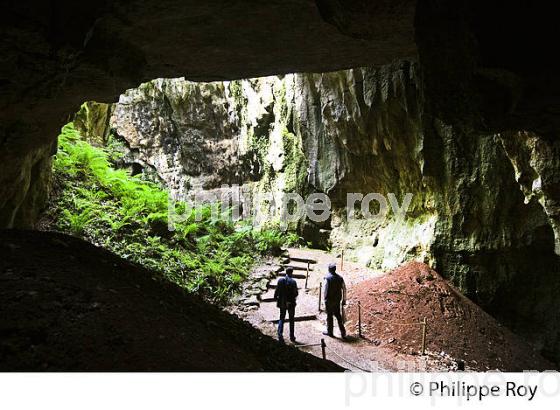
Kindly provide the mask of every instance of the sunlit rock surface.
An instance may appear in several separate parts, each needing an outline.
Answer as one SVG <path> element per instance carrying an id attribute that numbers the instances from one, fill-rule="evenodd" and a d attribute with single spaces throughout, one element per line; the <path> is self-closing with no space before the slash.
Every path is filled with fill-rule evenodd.
<path id="1" fill-rule="evenodd" d="M 517 133 L 510 132 L 501 134 L 500 139 L 514 168 L 516 181 L 518 182 L 527 202 L 537 199 L 543 208 L 554 231 L 555 239 L 555 253 L 560 256 L 560 142 L 541 138 L 534 133 L 522 131 Z"/>
<path id="2" fill-rule="evenodd" d="M 417 228 L 407 228 L 401 220 L 393 227 L 394 216 L 374 223 L 364 232 L 355 224 L 347 224 L 346 194 L 350 192 L 393 194 L 401 204 L 406 194 L 412 193 L 409 215 L 426 219 L 434 212 L 433 196 L 424 188 L 422 146 L 423 135 L 416 69 L 414 64 L 403 62 L 378 69 L 366 68 L 319 74 L 294 74 L 228 82 L 194 83 L 181 79 L 155 80 L 123 94 L 114 109 L 110 127 L 126 141 L 129 149 L 126 156 L 129 162 L 152 168 L 176 198 L 213 193 L 219 197 L 221 185 L 239 185 L 245 212 L 252 212 L 257 222 L 278 223 L 281 219 L 280 207 L 286 193 L 296 192 L 304 196 L 317 192 L 329 194 L 337 223 L 316 224 L 309 220 L 302 222 L 310 240 L 324 246 L 331 235 L 336 246 L 354 248 L 360 240 L 372 243 L 380 227 L 389 232 L 406 232 Z M 411 254 L 428 256 L 427 249 L 434 226 L 434 222 L 425 224 L 421 239 L 409 234 L 400 249 L 391 249 L 390 255 L 377 251 L 369 263 L 385 267 L 396 265 Z M 379 249 L 384 249 L 387 242 L 382 240 Z M 409 220 L 407 226 L 416 227 Z"/>

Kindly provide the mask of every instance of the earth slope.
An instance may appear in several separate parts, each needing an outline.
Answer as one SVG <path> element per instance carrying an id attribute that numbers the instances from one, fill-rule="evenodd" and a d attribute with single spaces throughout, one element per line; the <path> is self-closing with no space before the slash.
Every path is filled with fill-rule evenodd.
<path id="1" fill-rule="evenodd" d="M 425 317 L 427 320 L 427 352 L 431 355 L 436 355 L 464 364 L 467 369 L 482 370 L 497 369 L 507 371 L 538 370 L 554 369 L 558 367 L 543 358 L 526 343 L 503 326 L 478 306 L 458 292 L 436 272 L 423 263 L 411 262 L 400 267 L 381 277 L 364 281 L 351 287 L 348 314 L 348 318 L 354 325 L 358 321 L 356 305 L 360 301 L 362 314 L 362 327 L 364 336 L 379 345 L 393 348 L 403 353 L 418 354 L 421 345 L 422 333 L 420 323 Z"/>
<path id="2" fill-rule="evenodd" d="M 79 239 L 51 232 L 0 230 L 0 371 L 284 371 L 338 371 L 343 370 L 331 362 L 322 360 L 287 346 L 281 346 L 271 338 L 262 334 L 247 323 L 193 296 L 186 294 L 176 286 L 154 279 L 157 275 Z"/>

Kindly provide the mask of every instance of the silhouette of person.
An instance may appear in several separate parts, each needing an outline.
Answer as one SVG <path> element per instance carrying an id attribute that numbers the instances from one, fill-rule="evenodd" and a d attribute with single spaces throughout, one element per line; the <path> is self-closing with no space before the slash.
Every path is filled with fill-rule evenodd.
<path id="1" fill-rule="evenodd" d="M 332 263 L 328 265 L 328 272 L 326 276 L 323 291 L 324 302 L 327 314 L 327 329 L 322 333 L 333 338 L 333 316 L 337 319 L 340 334 L 343 339 L 346 337 L 346 332 L 341 313 L 341 304 L 346 305 L 346 287 L 343 279 L 336 271 L 336 264 Z"/>
<path id="2" fill-rule="evenodd" d="M 280 315 L 278 325 L 278 338 L 281 343 L 284 343 L 283 334 L 284 322 L 287 312 L 289 317 L 290 339 L 293 343 L 296 341 L 294 330 L 295 326 L 294 320 L 295 314 L 296 301 L 298 294 L 297 282 L 293 278 L 293 268 L 289 267 L 286 270 L 286 275 L 278 280 L 277 286 L 275 291 L 274 298 L 277 302 L 277 306 L 280 311 Z"/>

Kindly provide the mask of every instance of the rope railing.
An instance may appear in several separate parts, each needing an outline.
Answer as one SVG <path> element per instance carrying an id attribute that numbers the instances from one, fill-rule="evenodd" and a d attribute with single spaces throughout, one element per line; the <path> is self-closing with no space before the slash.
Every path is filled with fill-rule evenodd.
<path id="1" fill-rule="evenodd" d="M 380 317 L 371 316 L 376 320 L 389 324 L 399 326 L 421 326 L 422 338 L 421 354 L 424 355 L 426 348 L 427 319 L 424 317 L 422 321 L 416 322 L 404 322 L 392 321 L 386 320 Z M 361 308 L 361 304 L 359 300 L 357 304 L 358 314 L 358 333 L 360 338 L 362 338 L 362 325 Z M 321 293 L 322 287 L 319 287 L 318 304 L 318 311 L 321 312 L 321 301 L 322 295 Z M 342 311 L 344 317 L 344 307 Z"/>
<path id="2" fill-rule="evenodd" d="M 322 356 L 325 361 L 326 359 L 326 351 L 327 349 L 341 360 L 351 366 L 362 371 L 367 372 L 371 372 L 371 370 L 366 369 L 349 360 L 342 356 L 334 350 L 326 345 L 324 339 L 321 339 L 321 342 L 319 343 L 300 345 L 293 345 L 297 348 L 316 347 L 321 346 L 322 350 Z"/>
<path id="3" fill-rule="evenodd" d="M 300 344 L 296 344 L 293 346 L 297 348 L 314 347 L 321 346 L 321 343 L 317 343 L 313 344 L 306 344 L 302 345 Z"/>
<path id="4" fill-rule="evenodd" d="M 374 319 L 391 325 L 402 326 L 421 326 L 421 354 L 425 356 L 426 346 L 427 324 L 427 319 L 425 316 L 422 321 L 416 322 L 402 322 L 386 320 L 380 317 L 373 316 Z M 345 358 L 329 347 L 327 347 L 324 339 L 321 339 L 321 343 L 302 345 L 295 345 L 299 348 L 321 346 L 323 359 L 326 359 L 326 351 L 327 349 L 344 362 L 355 368 L 365 372 L 371 372 L 371 370 L 367 370 Z M 358 314 L 358 334 L 359 338 L 363 338 L 362 330 L 361 304 L 359 300 L 357 304 Z M 321 304 L 322 300 L 322 284 L 319 285 L 318 300 L 318 311 L 321 312 L 322 308 Z M 309 270 L 309 263 L 308 261 L 305 278 L 305 289 L 308 289 Z M 342 272 L 344 265 L 344 250 L 342 248 L 340 258 L 340 269 Z M 341 311 L 344 318 L 344 306 Z"/>
<path id="5" fill-rule="evenodd" d="M 325 361 L 326 359 L 326 344 L 324 340 L 322 338 L 320 343 L 311 344 L 299 345 L 293 345 L 297 348 L 314 347 L 321 346 L 322 352 L 322 357 Z"/>
<path id="6" fill-rule="evenodd" d="M 297 348 L 318 347 L 320 346 L 322 350 L 322 358 L 326 361 L 326 353 L 327 349 L 337 357 L 345 363 L 361 371 L 370 373 L 373 371 L 364 368 L 351 361 L 338 353 L 330 347 L 326 345 L 325 340 L 322 338 L 320 343 L 297 345 L 293 345 Z M 401 325 L 422 325 L 422 355 L 426 354 L 425 353 L 426 341 L 426 335 L 427 319 L 425 318 L 420 322 L 394 322 L 388 321 L 380 318 L 376 318 L 386 323 Z M 361 321 L 361 307 L 359 302 L 358 305 L 358 315 L 359 337 L 362 338 Z"/>
<path id="7" fill-rule="evenodd" d="M 402 322 L 390 321 L 383 319 L 382 318 L 373 316 L 376 320 L 379 320 L 385 323 L 403 326 L 422 325 L 423 325 L 423 322 Z"/>
<path id="8" fill-rule="evenodd" d="M 341 360 L 346 363 L 353 367 L 365 372 L 371 373 L 372 371 L 364 368 L 352 362 L 339 354 L 331 348 L 327 346 L 326 347 L 326 348 Z"/>
<path id="9" fill-rule="evenodd" d="M 294 345 L 294 347 L 301 348 L 312 347 L 316 347 L 321 346 L 322 350 L 322 356 L 325 361 L 326 359 L 326 351 L 327 349 L 337 357 L 345 363 L 361 371 L 366 372 L 372 372 L 372 371 L 364 368 L 344 357 L 328 346 L 327 346 L 324 340 L 325 339 L 321 339 L 321 343 L 308 344 L 302 345 Z"/>

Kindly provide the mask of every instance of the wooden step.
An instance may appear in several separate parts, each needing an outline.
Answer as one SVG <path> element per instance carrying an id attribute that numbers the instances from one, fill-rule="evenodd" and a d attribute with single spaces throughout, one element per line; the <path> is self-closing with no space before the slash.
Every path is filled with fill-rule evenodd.
<path id="1" fill-rule="evenodd" d="M 292 278 L 297 279 L 304 279 L 306 278 L 306 274 L 293 273 L 292 276 Z M 284 272 L 280 272 L 279 274 L 278 272 L 278 276 L 285 276 L 285 274 Z"/>
<path id="2" fill-rule="evenodd" d="M 284 270 L 290 267 L 294 270 L 302 271 L 306 271 L 307 270 L 307 266 L 305 265 L 301 265 L 287 264 L 282 266 Z M 312 266 L 310 266 L 309 269 L 309 271 L 313 271 L 314 270 Z"/>
<path id="3" fill-rule="evenodd" d="M 269 288 L 267 291 L 259 296 L 260 301 L 265 301 L 265 299 L 268 299 L 273 298 L 275 292 L 275 288 Z"/>
<path id="4" fill-rule="evenodd" d="M 318 319 L 317 318 L 317 316 L 313 314 L 308 315 L 296 316 L 294 319 L 295 322 L 309 321 Z M 279 319 L 269 319 L 268 321 L 272 323 L 277 324 L 279 321 Z M 289 323 L 288 317 L 287 315 L 285 322 L 285 323 Z"/>
<path id="5" fill-rule="evenodd" d="M 292 277 L 295 279 L 298 286 L 298 289 L 302 289 L 304 287 L 305 283 L 305 275 L 302 276 L 304 277 L 295 277 L 295 275 Z M 276 281 L 272 281 L 268 283 L 268 289 L 275 289 L 277 284 L 277 282 Z M 280 277 L 282 276 L 284 275 L 280 275 Z"/>
<path id="6" fill-rule="evenodd" d="M 294 262 L 300 262 L 305 263 L 309 262 L 311 264 L 317 264 L 317 260 L 312 258 L 298 257 L 293 256 L 295 257 L 290 257 L 290 260 Z"/>

